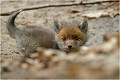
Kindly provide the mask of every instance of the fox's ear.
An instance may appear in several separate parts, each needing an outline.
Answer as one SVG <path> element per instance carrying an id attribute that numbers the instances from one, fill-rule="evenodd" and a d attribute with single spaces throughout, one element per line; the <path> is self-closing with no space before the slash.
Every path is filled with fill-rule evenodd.
<path id="1" fill-rule="evenodd" d="M 54 29 L 56 33 L 59 33 L 62 28 L 63 25 L 58 21 L 56 21 L 58 20 L 54 21 Z"/>
<path id="2" fill-rule="evenodd" d="M 88 28 L 88 23 L 86 19 L 84 19 L 83 22 L 81 22 L 78 26 L 82 32 L 83 31 L 85 34 L 87 32 Z"/>

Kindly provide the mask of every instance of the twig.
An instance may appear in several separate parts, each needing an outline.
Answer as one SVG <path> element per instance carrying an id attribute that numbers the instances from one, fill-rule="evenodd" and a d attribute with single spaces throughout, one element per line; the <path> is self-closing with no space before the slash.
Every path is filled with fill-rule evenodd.
<path id="1" fill-rule="evenodd" d="M 45 8 L 54 7 L 60 7 L 73 6 L 81 5 L 92 4 L 96 4 L 106 2 L 119 2 L 119 0 L 102 0 L 104 1 L 101 0 L 101 1 L 87 2 L 82 1 L 84 2 L 80 1 L 82 2 L 76 2 L 72 3 L 74 2 L 68 3 L 64 3 L 52 4 L 48 4 L 37 6 L 27 8 L 23 8 L 22 11 L 32 10 L 37 9 Z M 0 13 L 0 16 L 7 16 L 11 14 L 13 12 L 17 10 L 12 11 L 8 12 Z"/>

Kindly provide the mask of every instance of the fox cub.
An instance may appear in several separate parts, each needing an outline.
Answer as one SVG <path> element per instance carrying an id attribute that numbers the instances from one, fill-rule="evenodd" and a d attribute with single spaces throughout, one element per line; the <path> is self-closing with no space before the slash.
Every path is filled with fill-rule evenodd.
<path id="1" fill-rule="evenodd" d="M 35 52 L 37 47 L 52 48 L 60 49 L 61 50 L 66 52 L 70 52 L 75 51 L 82 45 L 86 42 L 87 38 L 87 33 L 86 35 L 87 31 L 88 25 L 86 20 L 79 24 L 63 24 L 57 21 L 54 21 L 54 30 L 45 28 L 43 27 L 39 27 L 33 26 L 28 28 L 20 29 L 16 27 L 15 23 L 15 19 L 17 16 L 22 10 L 18 10 L 14 12 L 10 15 L 10 16 L 8 20 L 7 28 L 11 37 L 16 39 L 16 40 L 18 47 L 19 50 L 26 55 L 30 54 L 31 53 Z"/>
<path id="2" fill-rule="evenodd" d="M 54 22 L 55 26 L 54 29 L 55 27 L 54 31 L 55 29 L 56 35 L 55 34 L 56 47 L 59 48 L 61 50 L 62 50 L 68 53 L 70 52 L 74 52 L 78 50 L 78 48 L 84 44 L 86 42 L 87 38 L 87 34 L 88 24 L 86 20 L 82 21 L 84 22 L 79 23 L 73 22 L 74 21 L 65 23 L 64 24 L 57 21 Z"/>

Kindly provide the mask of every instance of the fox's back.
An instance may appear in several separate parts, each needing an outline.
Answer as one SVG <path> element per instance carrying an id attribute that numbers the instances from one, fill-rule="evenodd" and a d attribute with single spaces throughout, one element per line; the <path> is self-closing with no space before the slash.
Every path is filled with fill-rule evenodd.
<path id="1" fill-rule="evenodd" d="M 41 27 L 36 27 L 32 26 L 34 27 L 25 28 L 23 29 L 21 33 L 20 33 L 16 36 L 16 40 L 18 44 L 19 48 L 23 53 L 27 53 L 35 51 L 37 47 L 52 48 L 53 48 L 53 46 L 54 42 L 53 44 L 54 38 L 54 32 L 50 29 L 45 28 Z"/>

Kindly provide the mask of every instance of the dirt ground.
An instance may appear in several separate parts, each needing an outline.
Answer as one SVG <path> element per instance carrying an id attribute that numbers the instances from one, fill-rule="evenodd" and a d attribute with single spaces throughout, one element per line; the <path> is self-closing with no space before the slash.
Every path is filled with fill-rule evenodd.
<path id="1" fill-rule="evenodd" d="M 17 27 L 21 28 L 26 27 L 30 25 L 42 26 L 47 27 L 53 27 L 54 24 L 53 23 L 54 20 L 61 20 L 59 21 L 66 20 L 81 20 L 82 18 L 86 18 L 88 21 L 88 40 L 85 45 L 87 46 L 98 45 L 102 43 L 103 36 L 105 33 L 118 32 L 119 30 L 119 13 L 118 2 L 109 3 L 91 4 L 75 6 L 61 7 L 55 7 L 47 8 L 32 10 L 24 11 L 19 14 L 16 20 L 16 23 Z M 11 38 L 8 33 L 6 26 L 7 24 L 7 20 L 9 16 L 2 16 L 0 17 L 1 25 L 1 54 L 2 58 L 6 60 L 12 60 L 20 58 L 24 54 L 19 53 L 19 52 L 16 47 L 16 43 L 15 39 Z M 6 12 L 12 11 L 21 8 L 35 6 L 40 5 L 58 3 L 71 2 L 78 1 L 80 0 L 56 0 L 58 1 L 50 0 L 51 1 L 43 0 L 36 0 L 32 1 L 28 0 L 24 1 L 25 0 L 12 0 L 14 1 L 8 0 L 2 0 L 0 4 L 1 6 L 1 13 Z M 77 12 L 74 12 L 75 11 Z"/>

